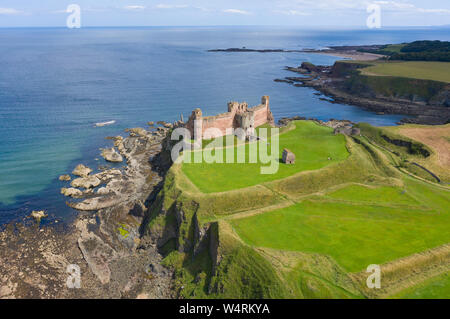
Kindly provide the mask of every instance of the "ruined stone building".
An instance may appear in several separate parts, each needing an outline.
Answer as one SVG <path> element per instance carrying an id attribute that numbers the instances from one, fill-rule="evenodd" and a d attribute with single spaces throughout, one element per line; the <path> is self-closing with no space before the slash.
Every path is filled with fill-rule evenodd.
<path id="1" fill-rule="evenodd" d="M 228 103 L 228 112 L 212 116 L 203 117 L 201 109 L 198 108 L 193 111 L 186 125 L 190 132 L 193 139 L 200 140 L 205 138 L 205 131 L 210 128 L 217 128 L 223 136 L 227 135 L 227 129 L 232 129 L 242 128 L 245 132 L 247 138 L 255 136 L 255 128 L 266 123 L 274 124 L 274 119 L 269 106 L 269 96 L 263 96 L 260 105 L 249 108 L 247 103 L 231 102 Z"/>
<path id="2" fill-rule="evenodd" d="M 335 136 L 336 134 L 353 135 L 360 135 L 361 133 L 359 128 L 357 128 L 349 126 L 342 126 L 344 127 L 339 127 L 335 128 L 334 132 Z"/>
<path id="3" fill-rule="evenodd" d="M 285 148 L 283 151 L 282 156 L 282 162 L 286 164 L 295 164 L 295 161 L 296 157 L 294 153 L 288 149 Z"/>

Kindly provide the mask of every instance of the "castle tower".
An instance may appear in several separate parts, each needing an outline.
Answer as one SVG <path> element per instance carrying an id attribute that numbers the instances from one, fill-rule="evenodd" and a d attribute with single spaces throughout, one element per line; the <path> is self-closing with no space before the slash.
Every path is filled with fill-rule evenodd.
<path id="1" fill-rule="evenodd" d="M 200 108 L 196 108 L 193 112 L 192 114 L 193 122 L 193 134 L 192 138 L 194 139 L 196 143 L 199 142 L 201 146 L 203 135 L 203 119 L 202 112 Z"/>
<path id="2" fill-rule="evenodd" d="M 261 103 L 267 107 L 267 123 L 268 123 L 273 126 L 275 125 L 274 120 L 273 114 L 272 113 L 270 109 L 269 96 L 263 96 L 261 100 Z"/>
<path id="3" fill-rule="evenodd" d="M 215 128 L 221 131 L 222 136 L 226 134 L 227 130 L 232 128 L 237 129 L 239 128 L 244 130 L 247 138 L 254 137 L 256 127 L 268 123 L 272 125 L 274 124 L 274 119 L 269 104 L 269 96 L 263 96 L 259 105 L 249 108 L 247 103 L 231 102 L 228 103 L 228 112 L 212 116 L 203 117 L 202 112 L 199 108 L 194 110 L 185 126 L 189 131 L 196 144 L 200 145 L 203 138 L 203 131 L 211 128 Z"/>
<path id="4" fill-rule="evenodd" d="M 269 106 L 269 96 L 263 96 L 261 100 L 261 104 L 266 105 L 268 108 Z"/>

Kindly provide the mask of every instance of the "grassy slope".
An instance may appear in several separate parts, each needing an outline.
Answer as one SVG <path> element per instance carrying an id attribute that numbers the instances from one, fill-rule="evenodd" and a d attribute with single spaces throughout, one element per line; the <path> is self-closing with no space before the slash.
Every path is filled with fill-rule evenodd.
<path id="1" fill-rule="evenodd" d="M 437 180 L 430 174 L 421 168 L 411 164 L 415 162 L 420 164 L 430 170 L 444 181 L 448 179 L 449 173 L 447 168 L 443 168 L 436 164 L 437 153 L 429 146 L 400 134 L 398 129 L 388 128 L 377 128 L 364 123 L 357 124 L 361 129 L 362 134 L 369 139 L 371 143 L 388 151 L 391 157 L 395 158 L 398 165 L 418 176 L 425 179 L 433 182 Z M 401 140 L 410 143 L 409 147 L 405 145 L 402 146 L 396 145 L 389 142 L 383 137 L 386 137 L 391 140 Z M 428 153 L 428 156 L 423 155 Z"/>
<path id="2" fill-rule="evenodd" d="M 406 45 L 404 44 L 391 44 L 393 45 L 388 45 L 384 50 L 391 52 L 393 52 L 400 53 L 402 48 Z"/>
<path id="3" fill-rule="evenodd" d="M 261 166 L 268 166 L 268 164 L 257 163 L 253 164 L 248 163 L 249 145 L 239 146 L 240 149 L 245 148 L 245 152 L 247 156 L 247 163 L 216 163 L 212 164 L 202 163 L 197 163 L 183 164 L 182 168 L 184 172 L 195 185 L 204 193 L 222 192 L 247 187 L 258 184 L 287 177 L 302 171 L 319 169 L 333 163 L 339 162 L 347 157 L 348 153 L 345 148 L 345 138 L 341 135 L 333 136 L 331 128 L 320 126 L 312 122 L 299 121 L 295 123 L 296 128 L 280 135 L 279 150 L 279 156 L 277 160 L 281 157 L 283 148 L 287 148 L 296 154 L 296 163 L 293 165 L 288 165 L 280 164 L 278 172 L 275 174 L 261 175 L 260 170 Z M 234 156 L 238 152 L 235 147 Z M 327 159 L 331 156 L 331 160 Z"/>
<path id="4" fill-rule="evenodd" d="M 416 206 L 420 203 L 410 196 L 405 190 L 398 187 L 386 186 L 374 188 L 361 185 L 351 185 L 349 186 L 326 195 L 333 199 L 339 199 L 347 201 L 360 202 L 378 204 L 392 204 L 412 205 Z"/>
<path id="5" fill-rule="evenodd" d="M 445 182 L 450 183 L 450 171 L 448 168 L 450 155 L 450 124 L 434 126 L 428 126 L 411 124 L 392 127 L 385 127 L 384 130 L 404 137 L 405 138 L 414 138 L 418 134 L 420 141 L 425 143 L 430 142 L 427 145 L 432 152 L 431 156 L 427 158 L 419 157 L 411 157 L 411 159 L 430 170 L 438 176 Z"/>
<path id="6" fill-rule="evenodd" d="M 402 77 L 426 80 L 431 80 L 450 83 L 450 63 L 446 62 L 436 62 L 414 61 L 408 62 L 393 62 L 377 63 L 373 66 L 362 69 L 362 74 L 372 75 L 391 76 Z"/>
<path id="7" fill-rule="evenodd" d="M 445 274 L 432 278 L 418 285 L 411 288 L 405 290 L 391 297 L 397 299 L 450 299 L 450 272 Z"/>
<path id="8" fill-rule="evenodd" d="M 279 249 L 321 253 L 331 256 L 348 271 L 353 272 L 361 271 L 371 264 L 380 264 L 421 251 L 441 245 L 450 241 L 450 235 L 447 230 L 450 222 L 449 214 L 426 209 L 358 204 L 320 201 L 305 201 L 292 206 L 271 212 L 233 221 L 233 225 L 240 236 L 250 245 L 267 247 Z M 355 201 L 361 201 L 358 194 L 354 194 Z M 361 199 L 367 199 L 367 194 L 362 194 Z M 400 189 L 392 193 L 397 193 Z"/>
<path id="9" fill-rule="evenodd" d="M 221 193 L 203 193 L 192 184 L 180 168 L 171 170 L 169 181 L 176 182 L 165 191 L 169 196 L 165 209 L 177 203 L 183 205 L 187 222 L 191 217 L 189 210 L 192 201 L 199 203 L 198 218 L 204 221 L 218 219 L 220 244 L 218 249 L 221 260 L 215 273 L 211 272 L 212 263 L 210 254 L 205 252 L 194 258 L 188 253 L 179 253 L 174 246 L 165 261 L 176 269 L 178 287 L 185 287 L 179 292 L 182 297 L 327 298 L 357 298 L 370 295 L 356 288 L 348 273 L 364 270 L 370 263 L 384 263 L 450 242 L 449 223 L 449 191 L 403 174 L 393 166 L 393 155 L 366 142 L 366 138 L 356 138 L 356 142 L 348 137 L 346 147 L 351 156 L 341 161 L 317 170 L 299 172 L 287 178 L 245 189 L 245 197 L 241 190 Z M 328 133 L 309 141 L 316 145 L 329 145 L 328 135 L 334 137 L 328 128 Z M 429 288 L 432 294 L 442 294 L 440 286 L 432 284 Z M 222 167 L 211 165 L 210 175 L 221 174 Z M 180 233 L 186 233 L 192 226 L 182 224 Z M 297 126 L 306 128 L 313 123 L 303 122 Z M 247 173 L 258 179 L 259 171 Z M 423 279 L 413 281 L 419 289 Z M 372 132 L 373 138 L 382 143 L 378 135 Z M 221 220 L 223 214 L 227 214 L 227 221 Z M 401 147 L 394 149 L 400 153 L 404 151 Z M 284 208 L 274 208 L 280 202 Z M 401 262 L 398 273 L 403 273 Z M 341 151 L 347 152 L 340 143 Z M 405 288 L 413 289 L 411 284 Z M 276 205 L 271 210 L 269 205 Z"/>

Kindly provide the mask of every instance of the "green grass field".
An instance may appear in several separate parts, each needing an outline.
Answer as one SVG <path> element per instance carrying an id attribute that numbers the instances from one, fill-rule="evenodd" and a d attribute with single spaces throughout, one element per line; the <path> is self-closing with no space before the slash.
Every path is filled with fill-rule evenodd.
<path id="1" fill-rule="evenodd" d="M 363 74 L 371 75 L 392 76 L 438 81 L 443 82 L 450 83 L 450 62 L 436 62 L 414 61 L 409 62 L 381 62 L 369 67 L 362 69 Z"/>
<path id="2" fill-rule="evenodd" d="M 450 220 L 448 209 L 450 202 L 448 195 L 440 211 L 433 210 L 434 207 L 423 208 L 413 207 L 409 208 L 396 206 L 396 204 L 406 204 L 409 200 L 401 198 L 401 189 L 386 191 L 386 189 L 371 193 L 356 192 L 352 186 L 348 191 L 344 189 L 339 192 L 347 197 L 351 195 L 356 202 L 367 201 L 375 202 L 380 194 L 395 194 L 391 199 L 388 206 L 321 201 L 305 201 L 287 208 L 232 221 L 233 226 L 241 238 L 250 245 L 268 247 L 278 249 L 320 253 L 331 256 L 348 271 L 353 272 L 361 271 L 371 264 L 380 264 L 435 247 L 450 241 L 450 234 L 448 227 Z M 418 204 L 413 199 L 410 204 Z M 408 189 L 415 186 L 409 185 Z"/>
<path id="3" fill-rule="evenodd" d="M 401 52 L 400 50 L 406 45 L 404 44 L 391 44 L 393 45 L 389 45 L 385 48 L 382 50 L 386 51 L 399 53 Z"/>
<path id="4" fill-rule="evenodd" d="M 154 231 L 179 234 L 175 241 L 184 245 L 196 240 L 195 229 L 209 229 L 207 246 L 218 245 L 212 253 L 210 249 L 196 256 L 175 246 L 167 250 L 166 265 L 175 269 L 177 286 L 183 298 L 228 297 L 233 298 L 443 298 L 449 295 L 450 244 L 450 189 L 445 185 L 427 181 L 399 164 L 405 158 L 419 158 L 427 146 L 406 138 L 409 147 L 394 146 L 381 136 L 387 136 L 394 140 L 404 138 L 388 130 L 359 125 L 364 136 L 347 137 L 332 134 L 332 129 L 309 121 L 296 121 L 291 129 L 285 129 L 280 136 L 280 157 L 282 148 L 290 148 L 298 157 L 295 165 L 280 164 L 279 172 L 273 175 L 261 175 L 260 170 L 261 164 L 188 164 L 174 165 L 169 172 L 164 185 L 164 211 L 173 213 L 157 215 L 149 225 Z M 385 286 L 379 291 L 367 290 L 365 269 L 371 264 L 382 265 Z M 210 270 L 214 262 L 214 253 L 218 253 L 215 271 Z M 248 149 L 248 144 L 240 147 Z"/>
<path id="5" fill-rule="evenodd" d="M 450 299 L 450 272 L 439 276 L 435 277 L 428 280 L 418 285 L 401 292 L 392 298 L 399 299 Z"/>
<path id="6" fill-rule="evenodd" d="M 327 195 L 329 198 L 345 200 L 346 201 L 363 202 L 379 204 L 389 204 L 416 205 L 420 205 L 420 203 L 410 196 L 405 189 L 395 187 L 383 186 L 385 187 L 370 188 L 365 186 L 359 185 L 352 185 L 336 191 Z"/>
<path id="7" fill-rule="evenodd" d="M 246 163 L 218 163 L 209 164 L 204 162 L 200 163 L 184 163 L 181 168 L 188 178 L 204 193 L 222 192 L 251 186 L 287 177 L 299 172 L 319 169 L 331 164 L 342 161 L 349 156 L 345 146 L 345 138 L 341 135 L 333 135 L 331 128 L 320 126 L 313 122 L 299 121 L 295 123 L 295 129 L 286 132 L 279 135 L 279 155 L 275 160 L 280 161 L 283 149 L 288 147 L 296 156 L 296 163 L 293 165 L 287 165 L 279 162 L 279 168 L 277 174 L 260 174 L 261 166 L 268 166 L 271 164 L 253 163 L 249 163 L 249 144 L 238 146 L 233 149 L 235 161 L 237 156 L 238 150 L 245 150 L 246 158 Z M 266 141 L 258 143 L 258 147 L 263 143 L 272 143 L 270 138 Z M 224 149 L 223 160 L 225 162 L 226 153 L 229 149 Z M 331 160 L 327 160 L 330 156 Z"/>

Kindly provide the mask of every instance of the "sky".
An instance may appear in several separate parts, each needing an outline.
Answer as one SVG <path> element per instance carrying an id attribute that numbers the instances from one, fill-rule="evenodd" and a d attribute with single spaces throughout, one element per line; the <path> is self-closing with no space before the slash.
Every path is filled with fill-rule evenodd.
<path id="1" fill-rule="evenodd" d="M 67 7 L 71 4 L 78 4 L 81 9 L 81 26 L 194 26 L 223 25 L 268 25 L 365 27 L 368 16 L 367 8 L 369 4 L 378 4 L 381 9 L 381 26 L 427 26 L 450 25 L 450 0 L 332 0 L 165 0 L 9 0 L 0 0 L 0 27 L 64 27 L 68 16 Z"/>

